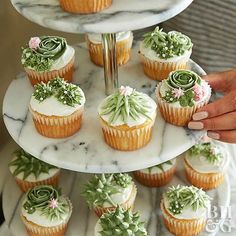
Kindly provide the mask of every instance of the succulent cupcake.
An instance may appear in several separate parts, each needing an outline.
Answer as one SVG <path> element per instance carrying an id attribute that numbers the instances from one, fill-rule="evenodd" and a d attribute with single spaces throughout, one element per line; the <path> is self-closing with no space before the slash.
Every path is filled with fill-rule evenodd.
<path id="1" fill-rule="evenodd" d="M 127 63 L 130 58 L 131 54 L 131 50 L 133 39 L 133 34 L 130 30 L 126 32 L 122 32 L 116 33 L 116 49 L 117 61 L 118 65 L 122 65 Z M 86 35 L 86 39 L 88 47 L 91 60 L 93 63 L 99 66 L 103 66 L 103 54 L 102 39 L 101 34 L 97 34 L 93 33 L 95 34 L 88 34 Z"/>
<path id="2" fill-rule="evenodd" d="M 173 177 L 174 174 L 176 169 L 176 159 L 172 159 L 174 160 L 170 160 L 158 165 L 148 168 L 140 170 L 133 172 L 134 174 L 135 179 L 142 184 L 149 187 L 159 187 L 165 185 L 170 182 Z"/>
<path id="3" fill-rule="evenodd" d="M 191 55 L 193 45 L 189 37 L 179 32 L 173 31 L 166 33 L 162 31 L 163 30 L 156 26 L 155 30 L 144 35 L 144 39 L 141 43 L 139 52 L 141 57 L 141 61 L 143 65 L 144 73 L 152 79 L 157 80 L 161 80 L 166 79 L 171 71 L 179 69 L 187 69 L 187 64 Z"/>
<path id="4" fill-rule="evenodd" d="M 169 188 L 169 191 L 163 194 L 163 198 L 161 201 L 161 208 L 164 219 L 164 222 L 168 230 L 172 233 L 177 236 L 181 236 L 185 235 L 192 236 L 198 235 L 204 228 L 206 224 L 208 208 L 210 207 L 210 202 L 211 198 L 202 190 L 192 186 L 178 186 Z"/>
<path id="5" fill-rule="evenodd" d="M 177 70 L 170 73 L 167 79 L 158 84 L 156 91 L 157 100 L 160 112 L 165 120 L 173 125 L 182 126 L 186 125 L 192 118 L 192 116 L 196 111 L 198 109 L 207 104 L 210 98 L 211 94 L 211 89 L 207 82 L 194 72 L 189 70 Z"/>
<path id="6" fill-rule="evenodd" d="M 75 13 L 80 13 L 84 14 L 93 13 L 99 12 L 112 5 L 112 0 L 60 0 L 60 5 L 62 8 L 64 10 L 68 12 Z"/>
<path id="7" fill-rule="evenodd" d="M 57 186 L 59 178 L 60 169 L 37 159 L 22 149 L 18 150 L 13 153 L 13 159 L 10 161 L 9 166 L 10 171 L 15 178 L 16 181 L 22 191 L 25 192 L 29 190 L 31 188 L 38 185 L 50 185 Z"/>
<path id="8" fill-rule="evenodd" d="M 64 80 L 59 78 L 55 78 L 47 83 L 48 84 L 42 83 L 36 85 L 30 101 L 29 109 L 32 115 L 35 126 L 37 130 L 41 135 L 51 138 L 63 138 L 71 136 L 79 130 L 82 122 L 82 118 L 84 111 L 85 97 L 83 92 L 79 86 L 65 82 Z"/>
<path id="9" fill-rule="evenodd" d="M 65 39 L 60 37 L 54 36 L 43 36 L 39 37 L 32 37 L 26 47 L 22 48 L 22 53 L 21 62 L 32 85 L 42 82 L 46 83 L 50 80 L 58 76 L 64 78 L 65 81 L 70 81 L 71 83 L 74 69 L 75 51 L 72 47 L 68 45 Z"/>
<path id="10" fill-rule="evenodd" d="M 184 160 L 187 177 L 190 183 L 197 187 L 205 189 L 212 189 L 218 187 L 222 183 L 223 183 L 229 162 L 229 156 L 227 152 L 223 147 L 212 142 L 204 142 L 196 145 L 191 148 L 186 152 Z"/>
<path id="11" fill-rule="evenodd" d="M 115 210 L 119 204 L 122 208 L 127 209 L 133 208 L 134 202 L 136 197 L 137 191 L 136 187 L 130 176 L 127 174 L 118 173 L 120 174 L 103 174 L 99 176 L 95 175 L 92 178 L 85 187 L 82 194 L 85 198 L 90 208 L 93 209 L 97 216 L 100 217 L 103 213 Z"/>
<path id="12" fill-rule="evenodd" d="M 148 235 L 146 230 L 144 226 L 144 222 L 141 222 L 140 217 L 138 213 L 132 213 L 130 209 L 126 210 L 125 211 L 122 207 L 118 206 L 114 212 L 109 212 L 102 215 L 102 216 L 98 221 L 95 227 L 95 236 L 106 236 L 108 235 L 119 236 L 121 235 L 126 236 L 130 235 L 135 236 L 146 236 Z"/>
<path id="13" fill-rule="evenodd" d="M 60 236 L 64 235 L 67 228 L 68 223 L 72 213 L 72 205 L 70 201 L 67 197 L 61 196 L 60 192 L 51 186 L 49 185 L 40 185 L 42 186 L 37 186 L 28 191 L 24 197 L 21 212 L 21 217 L 29 236 Z"/>
<path id="14" fill-rule="evenodd" d="M 146 145 L 150 141 L 152 133 L 152 129 L 155 121 L 156 113 L 156 103 L 147 95 L 143 93 L 139 92 L 132 88 L 128 86 L 121 86 L 117 91 L 103 100 L 98 109 L 99 114 L 105 141 L 108 145 L 115 149 L 125 151 L 130 151 L 138 149 Z"/>

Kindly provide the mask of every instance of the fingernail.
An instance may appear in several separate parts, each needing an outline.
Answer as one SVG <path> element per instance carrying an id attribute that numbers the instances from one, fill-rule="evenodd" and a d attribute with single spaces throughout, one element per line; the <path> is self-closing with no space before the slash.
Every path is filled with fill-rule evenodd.
<path id="1" fill-rule="evenodd" d="M 207 133 L 208 137 L 214 139 L 218 139 L 216 140 L 220 139 L 220 135 L 218 133 L 212 132 L 211 131 Z"/>
<path id="2" fill-rule="evenodd" d="M 202 127 L 204 127 L 202 122 L 189 122 L 188 124 L 188 128 L 191 129 L 196 129 L 199 130 L 204 128 Z"/>
<path id="3" fill-rule="evenodd" d="M 208 112 L 204 111 L 203 112 L 199 112 L 194 114 L 193 116 L 193 120 L 200 120 L 204 119 L 208 117 Z"/>

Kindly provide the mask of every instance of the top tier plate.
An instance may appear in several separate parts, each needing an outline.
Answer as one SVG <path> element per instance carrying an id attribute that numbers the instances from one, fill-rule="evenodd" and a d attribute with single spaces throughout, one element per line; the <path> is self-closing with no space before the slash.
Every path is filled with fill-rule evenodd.
<path id="1" fill-rule="evenodd" d="M 99 13 L 82 15 L 83 14 L 71 14 L 63 11 L 59 5 L 59 0 L 15 0 L 11 0 L 12 3 L 16 10 L 26 17 L 28 19 L 38 24 L 49 28 L 72 33 L 83 33 L 87 32 L 104 33 L 113 33 L 121 31 L 135 30 L 143 28 L 163 22 L 173 17 L 181 12 L 191 4 L 192 0 L 128 0 L 113 0 L 112 6 L 105 10 Z"/>

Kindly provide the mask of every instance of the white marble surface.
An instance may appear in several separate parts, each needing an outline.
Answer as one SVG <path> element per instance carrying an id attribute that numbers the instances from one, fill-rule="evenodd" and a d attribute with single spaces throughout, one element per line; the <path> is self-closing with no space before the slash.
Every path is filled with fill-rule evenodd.
<path id="1" fill-rule="evenodd" d="M 163 22 L 173 17 L 183 11 L 193 0 L 145 0 L 145 2 L 142 0 L 113 0 L 112 6 L 102 12 L 95 14 L 82 15 L 76 14 L 72 14 L 65 12 L 60 8 L 58 0 L 14 0 L 11 1 L 16 10 L 30 20 L 43 26 L 53 29 L 74 33 L 94 32 L 101 33 L 108 33 L 131 30 L 140 29 Z"/>
<path id="2" fill-rule="evenodd" d="M 66 139 L 52 139 L 46 138 L 37 133 L 33 123 L 31 115 L 28 111 L 28 105 L 33 89 L 23 73 L 17 79 L 12 81 L 6 93 L 3 104 L 3 116 L 7 129 L 15 141 L 25 150 L 40 159 L 51 164 L 67 169 L 83 172 L 93 173 L 114 172 L 127 172 L 152 166 L 173 158 L 182 153 L 194 144 L 204 132 L 192 131 L 185 128 L 173 126 L 164 122 L 160 114 L 158 113 L 153 132 L 153 136 L 151 142 L 143 148 L 136 151 L 128 152 L 117 151 L 108 146 L 104 141 L 97 113 L 97 107 L 101 100 L 105 97 L 104 90 L 103 69 L 92 64 L 89 59 L 87 50 L 84 45 L 75 46 L 77 62 L 76 67 L 76 72 L 74 76 L 74 82 L 79 84 L 85 92 L 86 99 L 84 121 L 81 129 L 78 133 L 71 137 Z M 120 84 L 125 85 L 129 85 L 152 96 L 155 100 L 154 92 L 157 82 L 149 79 L 143 73 L 141 64 L 139 62 L 137 45 L 135 45 L 132 54 L 132 60 L 127 64 L 120 68 L 119 75 Z M 200 74 L 205 73 L 196 64 L 191 62 L 190 67 Z"/>

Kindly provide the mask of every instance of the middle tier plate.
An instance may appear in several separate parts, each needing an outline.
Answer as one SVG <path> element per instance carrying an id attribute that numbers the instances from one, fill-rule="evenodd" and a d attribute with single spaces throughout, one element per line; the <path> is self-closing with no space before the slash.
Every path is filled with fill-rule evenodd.
<path id="1" fill-rule="evenodd" d="M 31 115 L 28 110 L 28 106 L 33 90 L 33 88 L 24 74 L 19 75 L 17 79 L 12 81 L 6 93 L 3 104 L 3 115 L 6 126 L 13 139 L 24 149 L 36 157 L 46 162 L 62 168 L 81 172 L 98 173 L 105 173 L 126 172 L 145 168 L 159 164 L 175 157 L 187 150 L 199 140 L 203 133 L 189 130 L 186 128 L 177 127 L 166 123 L 158 113 L 153 132 L 153 136 L 150 143 L 143 148 L 136 151 L 128 152 L 117 151 L 109 147 L 104 141 L 97 113 L 98 104 L 105 98 L 104 88 L 103 69 L 94 65 L 90 61 L 88 51 L 85 44 L 75 45 L 76 55 L 76 70 L 74 76 L 74 83 L 79 84 L 85 93 L 86 99 L 84 119 L 82 127 L 80 131 L 72 137 L 64 139 L 55 139 L 45 138 L 36 132 Z M 136 42 L 133 49 L 131 60 L 124 66 L 120 67 L 119 72 L 119 79 L 120 85 L 128 85 L 138 90 L 146 93 L 155 99 L 154 93 L 157 82 L 149 79 L 144 74 L 138 56 L 138 43 Z M 189 68 L 201 75 L 205 72 L 195 63 L 190 60 Z"/>

